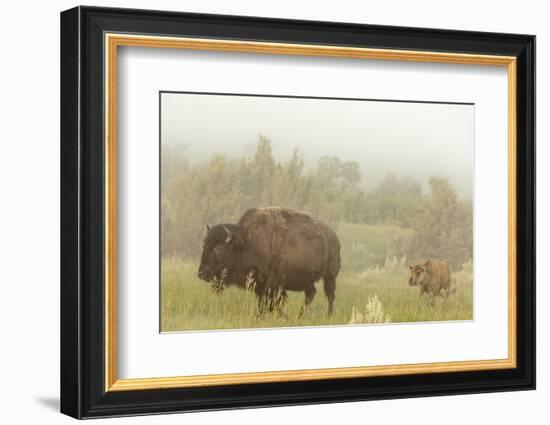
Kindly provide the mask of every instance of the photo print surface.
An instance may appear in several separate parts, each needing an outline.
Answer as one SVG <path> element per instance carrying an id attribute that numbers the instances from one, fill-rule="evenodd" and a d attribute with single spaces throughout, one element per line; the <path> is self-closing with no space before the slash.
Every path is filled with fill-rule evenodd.
<path id="1" fill-rule="evenodd" d="M 184 92 L 160 92 L 160 295 L 160 328 L 161 332 L 346 325 L 473 320 L 473 242 L 474 104 L 455 103 Z"/>

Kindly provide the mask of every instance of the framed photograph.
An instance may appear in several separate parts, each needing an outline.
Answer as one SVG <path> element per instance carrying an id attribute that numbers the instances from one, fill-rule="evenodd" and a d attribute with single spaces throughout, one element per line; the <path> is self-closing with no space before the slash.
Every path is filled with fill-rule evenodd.
<path id="1" fill-rule="evenodd" d="M 106 8 L 78 7 L 61 13 L 61 412 L 79 418 L 535 389 L 535 36 Z"/>

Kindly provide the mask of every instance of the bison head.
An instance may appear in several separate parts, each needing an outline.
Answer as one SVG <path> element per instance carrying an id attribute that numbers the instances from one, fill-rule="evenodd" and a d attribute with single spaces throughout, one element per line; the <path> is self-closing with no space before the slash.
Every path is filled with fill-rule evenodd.
<path id="1" fill-rule="evenodd" d="M 240 262 L 239 260 L 242 249 L 244 245 L 244 238 L 241 230 L 239 226 L 228 224 L 221 224 L 210 227 L 207 226 L 207 233 L 205 237 L 200 266 L 198 272 L 198 277 L 202 280 L 209 282 L 215 281 L 223 283 L 229 282 Z"/>
<path id="2" fill-rule="evenodd" d="M 424 282 L 426 277 L 426 270 L 425 266 L 421 265 L 416 265 L 414 266 L 409 266 L 409 284 L 410 286 L 414 286 L 423 285 Z"/>

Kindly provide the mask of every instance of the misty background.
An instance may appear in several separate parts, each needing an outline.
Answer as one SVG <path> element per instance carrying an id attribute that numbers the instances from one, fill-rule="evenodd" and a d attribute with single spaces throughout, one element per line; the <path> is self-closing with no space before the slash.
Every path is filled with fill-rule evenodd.
<path id="1" fill-rule="evenodd" d="M 350 100 L 286 98 L 176 93 L 161 93 L 161 142 L 163 147 L 169 146 L 174 155 L 184 156 L 190 163 L 199 163 L 209 160 L 215 152 L 235 159 L 254 155 L 259 134 L 270 138 L 273 158 L 278 162 L 288 159 L 297 147 L 302 152 L 306 171 L 316 166 L 320 158 L 327 155 L 338 157 L 343 161 L 355 161 L 359 164 L 361 176 L 360 186 L 365 190 L 375 189 L 390 172 L 400 176 L 412 176 L 421 183 L 423 192 L 427 191 L 429 177 L 435 175 L 450 179 L 460 197 L 473 198 L 474 135 L 474 105 Z"/>

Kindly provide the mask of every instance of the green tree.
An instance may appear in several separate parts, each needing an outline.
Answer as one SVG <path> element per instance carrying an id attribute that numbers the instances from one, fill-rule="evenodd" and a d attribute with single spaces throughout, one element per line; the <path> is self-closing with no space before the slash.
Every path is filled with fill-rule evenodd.
<path id="1" fill-rule="evenodd" d="M 410 251 L 414 260 L 439 259 L 448 263 L 452 270 L 459 270 L 464 262 L 472 259 L 473 251 L 473 214 L 471 202 L 458 199 L 457 193 L 447 179 L 432 176 L 429 181 L 430 187 L 430 195 L 424 202 L 421 210 L 414 221 L 413 226 L 415 233 L 411 242 Z"/>
<path id="2" fill-rule="evenodd" d="M 250 181 L 248 188 L 250 191 L 249 196 L 251 196 L 252 203 L 256 206 L 263 205 L 272 205 L 273 201 L 273 191 L 271 185 L 276 169 L 276 164 L 272 154 L 271 141 L 266 137 L 261 134 L 257 146 L 256 153 L 250 162 L 248 168 L 248 177 Z"/>
<path id="3" fill-rule="evenodd" d="M 472 205 L 458 199 L 452 187 L 446 180 L 434 178 L 430 180 L 431 195 L 422 197 L 420 183 L 409 177 L 388 174 L 376 190 L 366 193 L 361 188 L 361 176 L 359 164 L 354 161 L 345 161 L 333 156 L 321 157 L 315 167 L 306 169 L 302 153 L 297 148 L 287 160 L 277 161 L 273 157 L 271 141 L 266 136 L 260 135 L 253 155 L 235 160 L 216 153 L 206 162 L 192 166 L 174 146 L 162 148 L 161 193 L 161 249 L 163 255 L 194 257 L 199 255 L 206 224 L 236 222 L 246 210 L 253 207 L 280 206 L 305 211 L 337 228 L 339 222 L 360 223 L 390 223 L 405 227 L 413 227 L 417 232 L 410 251 L 419 258 L 440 258 L 457 264 L 472 257 Z M 409 249 L 402 242 L 396 241 L 400 249 Z"/>
<path id="4" fill-rule="evenodd" d="M 367 195 L 364 204 L 364 212 L 363 216 L 365 222 L 376 222 L 396 224 L 405 227 L 409 227 L 417 213 L 422 199 L 421 187 L 420 183 L 409 176 L 398 177 L 392 173 L 388 173 L 377 189 Z"/>

